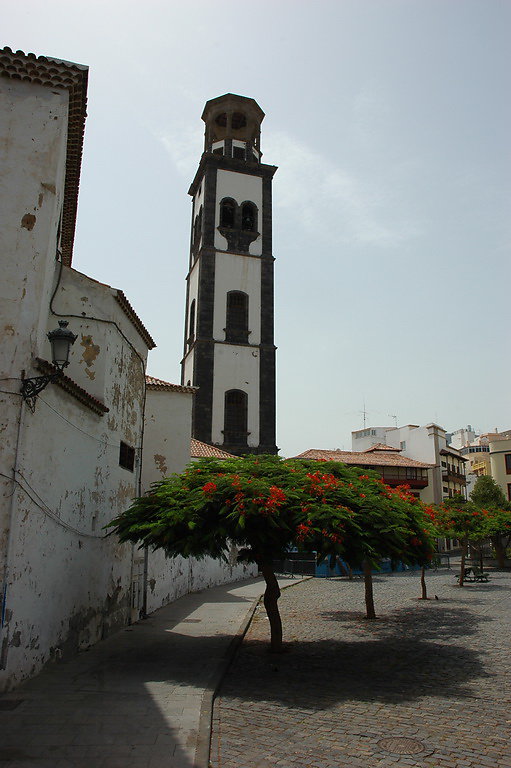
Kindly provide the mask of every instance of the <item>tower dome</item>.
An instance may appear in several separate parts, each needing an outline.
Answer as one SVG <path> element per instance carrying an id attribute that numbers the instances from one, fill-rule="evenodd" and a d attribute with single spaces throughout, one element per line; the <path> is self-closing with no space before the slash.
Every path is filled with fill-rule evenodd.
<path id="1" fill-rule="evenodd" d="M 249 162 L 260 162 L 261 158 L 260 143 L 260 136 L 261 124 L 265 114 L 254 99 L 234 94 L 226 94 L 206 102 L 202 117 L 206 125 L 204 151 Z"/>

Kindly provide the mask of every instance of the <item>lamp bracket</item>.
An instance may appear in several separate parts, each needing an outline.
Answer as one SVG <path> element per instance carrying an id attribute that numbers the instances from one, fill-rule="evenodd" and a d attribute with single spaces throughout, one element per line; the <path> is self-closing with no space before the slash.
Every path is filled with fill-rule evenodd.
<path id="1" fill-rule="evenodd" d="M 23 399 L 27 404 L 31 412 L 34 414 L 37 395 L 44 390 L 47 385 L 60 377 L 63 373 L 63 371 L 59 370 L 54 373 L 31 378 L 22 378 L 21 393 Z"/>

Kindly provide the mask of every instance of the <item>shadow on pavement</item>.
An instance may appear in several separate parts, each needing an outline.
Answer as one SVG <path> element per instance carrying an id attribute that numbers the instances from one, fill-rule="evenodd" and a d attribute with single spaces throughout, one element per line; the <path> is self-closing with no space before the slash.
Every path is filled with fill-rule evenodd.
<path id="1" fill-rule="evenodd" d="M 421 612 L 404 608 L 376 621 L 367 621 L 361 613 L 342 611 L 323 613 L 317 618 L 338 623 L 331 639 L 294 640 L 286 645 L 286 653 L 276 656 L 268 653 L 267 644 L 258 639 L 246 640 L 222 687 L 222 696 L 268 701 L 309 709 L 327 708 L 345 700 L 378 701 L 385 703 L 399 703 L 437 695 L 454 699 L 473 698 L 474 693 L 471 681 L 489 676 L 484 670 L 480 651 L 463 642 L 474 634 L 479 621 L 491 621 L 491 618 L 477 619 L 467 609 L 438 606 L 437 610 Z"/>

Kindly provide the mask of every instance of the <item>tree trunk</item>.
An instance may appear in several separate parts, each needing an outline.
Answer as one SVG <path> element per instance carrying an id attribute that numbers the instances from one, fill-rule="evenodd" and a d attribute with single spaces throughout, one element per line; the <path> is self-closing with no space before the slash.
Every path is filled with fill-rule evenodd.
<path id="1" fill-rule="evenodd" d="M 463 587 L 464 584 L 465 566 L 466 559 L 468 547 L 468 539 L 464 539 L 462 544 L 461 561 L 461 566 L 459 582 L 459 587 Z"/>
<path id="2" fill-rule="evenodd" d="M 277 579 L 273 570 L 273 565 L 270 563 L 262 563 L 261 569 L 266 585 L 263 601 L 270 625 L 270 634 L 271 638 L 270 651 L 276 653 L 281 653 L 283 649 L 282 644 L 282 624 L 277 602 L 281 594 Z"/>
<path id="3" fill-rule="evenodd" d="M 365 588 L 366 619 L 376 619 L 374 603 L 371 564 L 365 559 L 363 565 Z"/>
<path id="4" fill-rule="evenodd" d="M 421 580 L 420 578 L 421 586 L 421 600 L 426 600 L 428 599 L 427 594 L 427 590 L 425 576 L 425 568 L 423 565 L 421 568 Z"/>
<path id="5" fill-rule="evenodd" d="M 497 535 L 491 539 L 495 552 L 497 563 L 499 569 L 505 569 L 505 548 L 501 536 Z"/>

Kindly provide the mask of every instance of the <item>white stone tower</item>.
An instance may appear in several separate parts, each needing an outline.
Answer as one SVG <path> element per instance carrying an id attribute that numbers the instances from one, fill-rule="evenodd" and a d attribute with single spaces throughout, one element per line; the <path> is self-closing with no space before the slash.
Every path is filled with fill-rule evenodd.
<path id="1" fill-rule="evenodd" d="M 190 255 L 187 289 L 184 354 L 182 365 L 182 384 L 198 386 L 193 415 L 192 435 L 203 442 L 220 445 L 230 453 L 276 453 L 275 408 L 274 288 L 272 242 L 272 179 L 277 167 L 261 163 L 260 126 L 265 114 L 253 99 L 230 93 L 207 102 L 202 117 L 206 125 L 204 151 L 189 193 L 193 200 Z"/>

